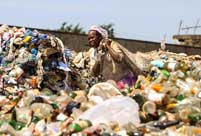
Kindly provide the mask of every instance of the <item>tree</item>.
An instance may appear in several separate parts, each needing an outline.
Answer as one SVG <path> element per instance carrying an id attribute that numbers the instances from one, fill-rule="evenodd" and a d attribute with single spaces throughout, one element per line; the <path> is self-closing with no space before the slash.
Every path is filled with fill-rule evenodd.
<path id="1" fill-rule="evenodd" d="M 115 37 L 114 32 L 114 27 L 113 29 L 114 24 L 112 23 L 108 23 L 110 24 L 104 24 L 99 26 L 103 28 L 106 30 L 107 30 L 108 34 L 108 36 L 112 38 Z"/>
<path id="2" fill-rule="evenodd" d="M 84 32 L 83 27 L 81 27 L 79 23 L 76 25 L 68 24 L 67 22 L 63 22 L 60 28 L 61 29 L 57 29 L 60 31 L 63 32 L 68 32 L 78 34 L 85 34 L 85 30 Z"/>
<path id="3" fill-rule="evenodd" d="M 75 25 L 71 24 L 66 23 L 68 22 L 63 22 L 61 26 L 58 30 L 62 32 L 68 32 L 78 34 L 85 34 L 87 33 L 83 30 L 83 26 L 82 28 L 79 23 Z M 112 38 L 115 37 L 114 32 L 114 24 L 112 23 L 108 23 L 110 24 L 103 24 L 99 26 L 103 28 L 106 30 L 107 30 L 108 34 L 108 36 Z"/>

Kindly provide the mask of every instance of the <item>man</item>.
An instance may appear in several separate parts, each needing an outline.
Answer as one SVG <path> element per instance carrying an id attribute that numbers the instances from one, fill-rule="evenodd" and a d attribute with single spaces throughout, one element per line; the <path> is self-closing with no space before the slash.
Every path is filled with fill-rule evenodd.
<path id="1" fill-rule="evenodd" d="M 103 76 L 103 80 L 109 80 L 111 79 L 115 81 L 119 81 L 120 80 L 126 76 L 131 74 L 132 73 L 126 63 L 125 60 L 124 54 L 120 48 L 120 44 L 117 42 L 110 39 L 108 39 L 108 36 L 107 31 L 100 27 L 96 26 L 91 26 L 91 27 L 88 33 L 88 42 L 91 47 L 93 47 L 89 50 L 90 54 L 90 58 L 91 72 L 94 76 L 102 75 Z"/>

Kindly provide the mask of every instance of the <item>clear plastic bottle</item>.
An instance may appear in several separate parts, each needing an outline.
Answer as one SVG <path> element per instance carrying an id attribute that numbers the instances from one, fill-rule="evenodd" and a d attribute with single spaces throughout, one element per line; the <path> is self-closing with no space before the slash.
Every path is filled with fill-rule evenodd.
<path id="1" fill-rule="evenodd" d="M 180 68 L 180 64 L 176 61 L 170 61 L 172 62 L 168 62 L 164 63 L 164 69 L 168 70 L 169 71 L 175 71 L 179 69 Z"/>
<path id="2" fill-rule="evenodd" d="M 201 111 L 201 99 L 194 97 L 189 97 L 185 99 L 180 102 L 179 101 L 179 106 L 185 106 L 183 107 L 188 106 L 193 106 L 199 108 Z"/>
<path id="3" fill-rule="evenodd" d="M 176 104 L 176 108 L 178 112 L 176 113 L 178 113 L 178 117 L 183 120 L 187 120 L 189 119 L 188 117 L 190 114 L 201 113 L 201 99 L 194 97 L 189 97 L 181 101 Z"/>
<path id="4" fill-rule="evenodd" d="M 82 110 L 75 108 L 72 110 L 72 114 L 71 115 L 74 119 L 78 119 L 79 117 L 83 112 Z"/>
<path id="5" fill-rule="evenodd" d="M 52 116 L 53 110 L 52 106 L 48 104 L 44 103 L 35 103 L 31 105 L 31 109 L 34 111 L 34 115 L 40 118 L 47 118 Z"/>
<path id="6" fill-rule="evenodd" d="M 189 85 L 184 81 L 180 79 L 177 79 L 176 81 L 176 85 L 179 89 L 180 87 L 181 92 L 179 93 L 183 94 L 188 95 L 186 96 L 190 95 L 191 91 L 191 89 Z"/>

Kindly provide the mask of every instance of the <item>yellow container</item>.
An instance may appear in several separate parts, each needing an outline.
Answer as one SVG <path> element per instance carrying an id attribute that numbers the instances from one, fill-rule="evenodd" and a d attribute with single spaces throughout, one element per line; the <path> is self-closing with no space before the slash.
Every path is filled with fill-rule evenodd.
<path id="1" fill-rule="evenodd" d="M 27 43 L 31 40 L 31 36 L 27 36 L 23 39 L 23 43 Z"/>
<path id="2" fill-rule="evenodd" d="M 167 109 L 172 109 L 176 108 L 177 104 L 175 103 L 171 103 L 167 105 L 166 108 Z"/>
<path id="3" fill-rule="evenodd" d="M 153 84 L 152 86 L 152 90 L 153 88 L 156 92 L 160 92 L 162 88 L 163 87 L 159 84 Z"/>

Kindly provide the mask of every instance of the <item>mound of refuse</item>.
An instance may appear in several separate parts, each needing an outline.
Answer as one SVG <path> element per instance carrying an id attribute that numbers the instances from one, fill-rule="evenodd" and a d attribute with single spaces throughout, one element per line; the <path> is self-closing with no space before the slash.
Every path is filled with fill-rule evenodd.
<path id="1" fill-rule="evenodd" d="M 201 56 L 197 55 L 188 56 L 182 53 L 174 53 L 162 50 L 136 54 L 133 56 L 143 56 L 140 61 L 147 62 L 139 67 L 147 67 L 143 69 L 144 75 L 139 75 L 133 86 L 130 86 L 121 81 L 117 83 L 113 81 L 101 82 L 101 77 L 92 77 L 89 73 L 87 57 L 83 59 L 83 54 L 87 56 L 86 52 L 76 53 L 73 51 L 65 48 L 61 40 L 53 35 L 40 33 L 40 31 L 23 28 L 9 27 L 3 24 L 0 28 L 0 134 L 4 135 L 25 136 L 33 136 L 46 135 L 50 136 L 61 135 L 78 135 L 89 136 L 93 135 L 122 136 L 138 136 L 179 135 L 184 136 L 195 135 L 201 135 Z M 143 57 L 148 60 L 143 61 Z"/>

